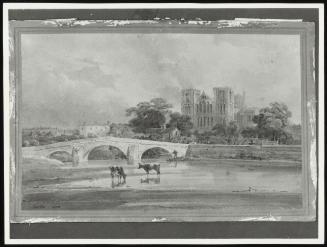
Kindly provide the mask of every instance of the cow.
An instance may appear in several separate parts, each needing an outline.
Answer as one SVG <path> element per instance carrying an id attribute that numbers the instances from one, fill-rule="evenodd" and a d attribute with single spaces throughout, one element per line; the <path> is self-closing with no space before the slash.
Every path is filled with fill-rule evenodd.
<path id="1" fill-rule="evenodd" d="M 138 169 L 142 169 L 140 168 L 144 169 L 144 170 L 146 173 L 148 177 L 150 171 L 153 170 L 158 174 L 156 175 L 160 175 L 160 165 L 159 163 L 155 163 L 151 164 L 150 163 L 146 164 L 138 163 L 139 165 Z"/>

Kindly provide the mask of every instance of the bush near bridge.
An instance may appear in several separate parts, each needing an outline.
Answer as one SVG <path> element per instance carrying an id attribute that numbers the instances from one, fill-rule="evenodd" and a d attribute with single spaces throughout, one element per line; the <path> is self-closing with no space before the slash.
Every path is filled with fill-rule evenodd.
<path id="1" fill-rule="evenodd" d="M 51 133 L 43 134 L 37 132 L 32 134 L 27 135 L 23 135 L 22 139 L 22 143 L 23 147 L 30 146 L 46 145 L 59 142 L 71 141 L 72 140 L 82 139 L 85 138 L 81 135 L 76 134 L 72 135 L 67 135 L 53 136 Z"/>

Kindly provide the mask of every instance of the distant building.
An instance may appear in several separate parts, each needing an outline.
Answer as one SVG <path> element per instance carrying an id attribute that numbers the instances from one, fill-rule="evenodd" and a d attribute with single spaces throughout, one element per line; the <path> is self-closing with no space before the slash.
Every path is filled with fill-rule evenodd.
<path id="1" fill-rule="evenodd" d="M 195 129 L 202 130 L 209 130 L 218 123 L 228 123 L 234 120 L 234 93 L 232 89 L 228 87 L 217 87 L 213 89 L 213 98 L 211 98 L 203 91 L 200 95 L 200 91 L 196 89 L 186 89 L 182 90 L 182 97 L 181 108 L 182 114 L 190 116 L 193 123 Z"/>
<path id="2" fill-rule="evenodd" d="M 258 114 L 258 110 L 255 108 L 244 108 L 240 110 L 235 114 L 235 119 L 240 128 L 250 127 L 255 125 L 253 121 L 254 116 L 257 114 Z"/>
<path id="3" fill-rule="evenodd" d="M 214 88 L 214 95 L 215 111 L 216 123 L 228 123 L 232 121 L 234 121 L 234 93 L 232 89 L 228 87 L 224 87 L 226 88 Z"/>
<path id="4" fill-rule="evenodd" d="M 190 116 L 193 123 L 193 124 L 197 122 L 198 118 L 197 119 L 196 105 L 198 102 L 200 95 L 200 91 L 196 89 L 186 89 L 182 90 L 181 106 L 181 110 L 182 114 Z"/>
<path id="5" fill-rule="evenodd" d="M 181 111 L 183 115 L 187 115 L 191 118 L 194 128 L 200 131 L 210 130 L 217 124 L 227 124 L 235 120 L 240 127 L 248 126 L 253 123 L 252 119 L 256 111 L 251 108 L 247 108 L 245 104 L 245 93 L 241 94 L 234 94 L 234 91 L 229 87 L 217 87 L 213 89 L 213 98 L 211 98 L 204 92 L 200 93 L 198 89 L 191 88 L 182 90 L 181 101 Z"/>
<path id="6" fill-rule="evenodd" d="M 234 99 L 234 103 L 235 113 L 236 113 L 241 110 L 245 108 L 245 93 L 244 91 L 242 95 L 240 94 L 235 94 Z"/>
<path id="7" fill-rule="evenodd" d="M 87 124 L 83 124 L 83 125 L 79 127 L 79 134 L 85 137 L 100 137 L 108 135 L 110 130 L 110 125 L 109 123 L 101 125 L 102 124 L 93 124 L 91 125 Z"/>

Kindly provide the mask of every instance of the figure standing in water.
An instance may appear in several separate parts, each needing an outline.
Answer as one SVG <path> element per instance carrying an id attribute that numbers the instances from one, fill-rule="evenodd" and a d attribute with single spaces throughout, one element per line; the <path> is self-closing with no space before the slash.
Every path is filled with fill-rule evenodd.
<path id="1" fill-rule="evenodd" d="M 77 166 L 79 164 L 79 160 L 78 151 L 77 147 L 73 147 L 72 152 L 73 166 Z"/>
<path id="2" fill-rule="evenodd" d="M 174 157 L 173 157 L 175 161 L 177 158 L 177 151 L 175 149 L 173 152 Z"/>
<path id="3" fill-rule="evenodd" d="M 175 162 L 175 167 L 177 167 L 177 152 L 175 149 L 173 152 L 174 157 L 173 155 L 173 159 Z"/>

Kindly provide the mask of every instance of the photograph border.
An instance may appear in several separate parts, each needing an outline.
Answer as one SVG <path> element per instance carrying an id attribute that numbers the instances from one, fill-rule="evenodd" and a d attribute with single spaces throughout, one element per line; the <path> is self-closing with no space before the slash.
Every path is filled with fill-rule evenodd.
<path id="1" fill-rule="evenodd" d="M 315 114 L 314 108 L 315 106 L 315 104 L 311 105 L 310 103 L 309 105 L 305 105 L 305 109 L 307 109 L 307 107 L 310 107 L 309 112 L 310 110 L 310 114 Z M 308 123 L 310 122 L 306 121 L 306 124 L 309 124 L 311 127 L 315 125 L 316 123 L 317 122 L 311 123 L 313 122 Z M 316 102 L 316 100 L 317 99 L 313 98 L 311 103 L 314 102 Z M 309 63 L 311 63 L 312 66 L 312 63 L 314 61 L 307 61 L 307 65 Z M 313 75 L 308 73 L 307 74 L 306 76 L 309 77 Z M 315 115 L 310 115 L 310 117 L 315 117 Z M 313 147 L 312 145 L 310 146 L 311 150 L 311 152 Z M 16 125 L 17 127 L 17 123 L 15 120 L 14 122 Z M 309 90 L 312 90 L 312 88 L 309 88 Z M 16 94 L 17 96 L 17 91 Z M 310 138 L 309 136 L 308 139 Z M 313 186 L 312 189 L 314 186 L 313 184 Z M 312 84 L 311 86 L 313 86 Z M 315 121 L 315 118 L 314 119 Z"/>
<path id="2" fill-rule="evenodd" d="M 54 218 L 58 221 L 74 222 L 87 221 L 91 222 L 104 221 L 121 222 L 150 221 L 157 219 L 167 219 L 171 221 L 195 221 L 244 220 L 249 217 L 266 220 L 277 219 L 283 221 L 298 221 L 315 220 L 315 207 L 312 207 L 312 202 L 316 200 L 313 196 L 312 169 L 310 165 L 310 145 L 315 139 L 315 135 L 309 136 L 310 132 L 315 132 L 315 127 L 309 125 L 311 115 L 315 113 L 315 108 L 307 107 L 308 102 L 316 99 L 314 84 L 313 75 L 314 27 L 314 23 L 309 23 L 285 21 L 243 21 L 242 26 L 236 25 L 239 21 L 229 21 L 227 26 L 225 22 L 201 22 L 193 20 L 186 24 L 174 21 L 128 21 L 124 20 L 111 22 L 100 20 L 93 22 L 82 20 L 78 21 L 72 20 L 49 21 L 27 21 L 13 22 L 12 29 L 14 44 L 14 50 L 12 56 L 15 60 L 15 67 L 10 68 L 14 75 L 15 89 L 15 112 L 13 120 L 16 128 L 11 135 L 15 135 L 15 142 L 11 146 L 15 153 L 15 180 L 15 187 L 12 197 L 12 206 L 15 210 L 13 217 L 13 222 L 27 222 L 50 221 Z M 21 210 L 22 198 L 22 129 L 21 120 L 22 98 L 22 75 L 21 40 L 23 34 L 62 34 L 65 33 L 73 34 L 96 33 L 135 33 L 139 34 L 158 33 L 217 34 L 225 34 L 298 35 L 300 39 L 301 82 L 302 94 L 301 98 L 302 120 L 302 203 L 302 210 L 269 212 L 268 216 L 259 210 L 255 213 L 226 214 L 226 215 L 209 214 L 205 216 L 189 215 L 151 215 L 147 216 L 133 215 L 108 215 L 109 210 Z"/>

